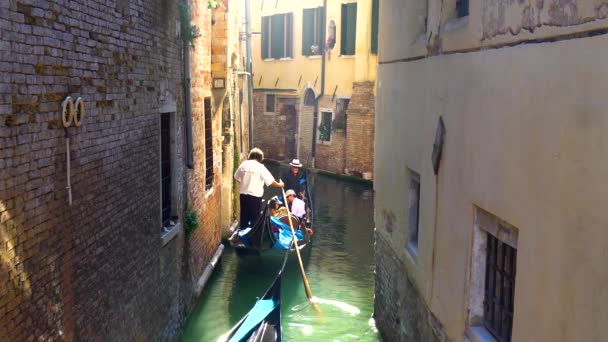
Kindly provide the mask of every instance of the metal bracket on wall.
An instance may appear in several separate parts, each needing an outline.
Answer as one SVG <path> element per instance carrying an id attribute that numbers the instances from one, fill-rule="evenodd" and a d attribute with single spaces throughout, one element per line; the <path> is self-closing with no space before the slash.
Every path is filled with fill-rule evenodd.
<path id="1" fill-rule="evenodd" d="M 314 83 L 313 87 L 317 87 L 316 86 L 318 80 L 318 76 L 317 76 Z"/>
<path id="2" fill-rule="evenodd" d="M 338 85 L 336 85 L 332 95 L 332 99 L 331 101 L 333 102 L 335 98 L 338 87 Z"/>
<path id="3" fill-rule="evenodd" d="M 301 73 L 298 81 L 298 88 L 300 86 L 302 78 L 302 77 Z"/>
<path id="4" fill-rule="evenodd" d="M 276 88 L 278 84 L 279 80 L 279 77 L 277 77 L 277 78 L 274 85 L 275 87 Z"/>
<path id="5" fill-rule="evenodd" d="M 264 0 L 262 0 L 261 5 L 260 11 L 261 10 L 263 10 L 264 4 Z"/>
<path id="6" fill-rule="evenodd" d="M 276 9 L 278 6 L 278 1 L 280 0 L 276 0 L 275 7 Z"/>
<path id="7" fill-rule="evenodd" d="M 262 81 L 262 76 L 261 74 L 258 84 L 258 86 L 260 86 Z"/>

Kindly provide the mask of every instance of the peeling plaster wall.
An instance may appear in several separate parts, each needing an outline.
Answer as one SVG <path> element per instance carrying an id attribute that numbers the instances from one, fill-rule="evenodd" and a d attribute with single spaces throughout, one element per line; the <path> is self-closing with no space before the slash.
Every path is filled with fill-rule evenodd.
<path id="1" fill-rule="evenodd" d="M 513 341 L 604 341 L 608 314 L 608 269 L 605 264 L 608 254 L 608 218 L 607 207 L 608 141 L 604 134 L 608 130 L 606 86 L 608 79 L 605 57 L 608 53 L 608 35 L 439 56 L 419 60 L 382 64 L 379 68 L 376 125 L 375 150 L 375 221 L 380 242 L 392 251 L 381 251 L 376 260 L 382 262 L 384 256 L 394 255 L 425 304 L 439 321 L 449 341 L 463 341 L 470 293 L 470 272 L 474 225 L 473 208 L 479 206 L 519 228 Z M 421 182 L 418 259 L 414 260 L 406 253 L 408 219 L 406 202 L 408 168 L 419 172 Z M 431 156 L 438 115 L 443 116 L 447 130 L 441 167 L 436 178 L 433 172 Z M 382 279 L 381 274 L 376 277 L 376 301 L 396 305 L 402 288 Z M 390 337 L 392 320 L 377 317 L 378 329 Z M 423 317 L 407 317 L 402 310 L 399 320 L 427 319 Z M 396 312 L 390 308 L 376 311 L 376 316 Z M 394 296 L 394 300 L 379 298 L 379 294 Z M 385 31 L 380 37 L 402 33 Z M 418 312 L 416 305 L 406 312 Z M 387 265 L 378 263 L 379 270 Z"/>
<path id="2" fill-rule="evenodd" d="M 534 33 L 536 29 L 544 26 L 553 27 L 565 27 L 578 25 L 604 19 L 608 16 L 608 2 L 602 1 L 551 0 L 511 0 L 507 1 L 497 0 L 485 0 L 482 4 L 482 10 L 483 40 L 506 34 L 517 35 L 523 30 Z"/>

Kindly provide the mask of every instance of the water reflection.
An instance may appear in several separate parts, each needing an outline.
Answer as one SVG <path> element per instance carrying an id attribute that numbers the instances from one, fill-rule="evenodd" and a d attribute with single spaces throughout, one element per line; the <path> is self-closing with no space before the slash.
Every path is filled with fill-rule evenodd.
<path id="1" fill-rule="evenodd" d="M 322 314 L 316 312 L 306 297 L 297 263 L 294 257 L 290 257 L 283 276 L 282 297 L 283 332 L 286 341 L 338 341 L 349 340 L 380 341 L 379 336 L 370 317 L 373 310 L 373 193 L 370 186 L 357 183 L 351 183 L 321 175 L 312 175 L 309 180 L 315 208 L 314 228 L 315 232 L 312 248 L 304 255 L 306 273 Z M 188 323 L 183 336 L 183 341 L 214 341 L 245 315 L 270 284 L 280 264 L 280 258 L 250 258 L 240 261 L 231 249 L 226 249 L 219 268 L 212 277 Z M 275 176 L 279 175 L 276 167 L 270 170 Z M 276 194 L 270 190 L 269 196 Z"/>

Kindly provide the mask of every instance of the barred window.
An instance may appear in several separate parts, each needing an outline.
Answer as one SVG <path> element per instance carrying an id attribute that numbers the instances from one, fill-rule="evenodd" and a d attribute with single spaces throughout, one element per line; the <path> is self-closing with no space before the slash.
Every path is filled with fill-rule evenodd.
<path id="1" fill-rule="evenodd" d="M 486 271 L 484 305 L 484 326 L 501 342 L 507 342 L 511 341 L 514 308 L 514 294 L 516 271 L 516 266 L 517 250 L 488 233 L 487 238 Z"/>
<path id="2" fill-rule="evenodd" d="M 214 170 L 213 169 L 213 140 L 212 133 L 213 129 L 212 124 L 212 117 L 211 98 L 205 98 L 204 103 L 204 116 L 205 138 L 205 166 L 206 170 L 205 179 L 205 185 L 207 190 L 211 188 L 213 185 Z"/>

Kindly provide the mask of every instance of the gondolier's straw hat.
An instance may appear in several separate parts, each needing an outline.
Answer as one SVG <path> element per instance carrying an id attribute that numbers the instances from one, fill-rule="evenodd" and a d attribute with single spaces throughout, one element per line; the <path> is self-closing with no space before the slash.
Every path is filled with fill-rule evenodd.
<path id="1" fill-rule="evenodd" d="M 291 166 L 298 167 L 298 168 L 303 166 L 302 165 L 299 160 L 300 159 L 293 159 L 291 163 L 290 164 Z"/>

